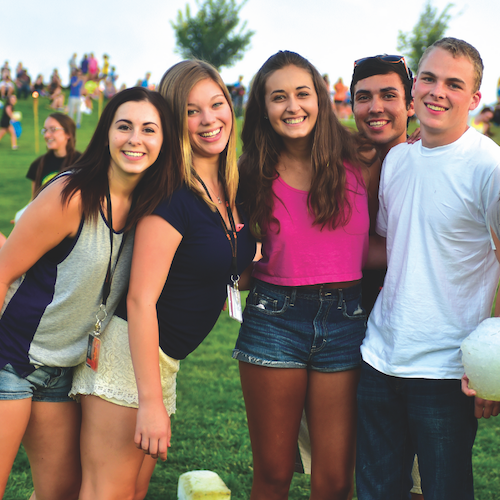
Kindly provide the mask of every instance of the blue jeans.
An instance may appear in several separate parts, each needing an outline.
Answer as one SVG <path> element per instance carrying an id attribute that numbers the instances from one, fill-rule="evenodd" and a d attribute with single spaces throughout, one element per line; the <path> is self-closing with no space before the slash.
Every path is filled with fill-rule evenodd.
<path id="1" fill-rule="evenodd" d="M 410 498 L 412 462 L 415 452 L 418 456 L 424 500 L 473 500 L 472 449 L 477 429 L 477 421 L 474 416 L 474 400 L 461 393 L 460 380 L 440 380 L 402 378 L 385 375 L 363 361 L 358 389 L 358 416 L 356 478 L 358 500 L 405 500 Z"/>

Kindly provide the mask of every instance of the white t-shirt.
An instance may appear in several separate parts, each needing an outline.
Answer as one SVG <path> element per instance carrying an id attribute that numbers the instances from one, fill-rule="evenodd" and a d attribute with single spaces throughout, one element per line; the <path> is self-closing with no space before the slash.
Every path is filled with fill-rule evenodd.
<path id="1" fill-rule="evenodd" d="M 470 127 L 455 143 L 431 149 L 423 147 L 421 141 L 413 145 L 402 144 L 392 149 L 385 159 L 381 176 L 379 195 L 380 205 L 377 220 L 377 232 L 387 238 L 388 269 L 383 288 L 370 315 L 366 337 L 361 347 L 363 360 L 385 374 L 407 378 L 456 379 L 463 375 L 460 350 L 461 341 L 484 319 L 490 316 L 493 298 L 500 274 L 500 267 L 495 256 L 486 218 L 487 209 L 500 194 L 500 146 Z"/>

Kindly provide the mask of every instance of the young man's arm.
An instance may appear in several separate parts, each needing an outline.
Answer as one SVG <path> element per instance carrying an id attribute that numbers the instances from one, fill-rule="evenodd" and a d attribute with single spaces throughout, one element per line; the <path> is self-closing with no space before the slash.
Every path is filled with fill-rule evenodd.
<path id="1" fill-rule="evenodd" d="M 386 239 L 386 238 L 378 234 L 374 234 L 369 236 L 369 248 L 367 260 L 364 266 L 364 269 L 382 269 L 387 267 Z"/>

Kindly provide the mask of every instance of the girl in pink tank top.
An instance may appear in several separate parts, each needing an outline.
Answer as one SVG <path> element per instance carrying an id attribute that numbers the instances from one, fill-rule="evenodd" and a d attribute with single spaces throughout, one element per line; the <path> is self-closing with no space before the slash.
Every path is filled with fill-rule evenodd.
<path id="1" fill-rule="evenodd" d="M 256 75 L 249 97 L 242 135 L 243 154 L 240 160 L 240 187 L 243 208 L 249 213 L 251 228 L 262 243 L 262 259 L 254 265 L 254 281 L 247 300 L 243 322 L 233 356 L 238 359 L 252 445 L 254 468 L 251 499 L 286 499 L 294 470 L 298 435 L 304 409 L 310 436 L 312 460 L 312 493 L 314 497 L 348 499 L 352 488 L 355 450 L 356 392 L 360 361 L 359 349 L 366 327 L 366 315 L 361 305 L 361 270 L 367 254 L 369 221 L 366 185 L 353 138 L 341 125 L 333 113 L 327 90 L 316 68 L 298 54 L 284 50 L 270 57 Z"/>

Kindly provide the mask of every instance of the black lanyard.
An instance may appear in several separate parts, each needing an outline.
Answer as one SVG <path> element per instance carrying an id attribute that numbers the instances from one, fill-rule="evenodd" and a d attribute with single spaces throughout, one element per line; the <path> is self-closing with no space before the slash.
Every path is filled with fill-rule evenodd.
<path id="1" fill-rule="evenodd" d="M 102 306 L 105 308 L 107 300 L 109 296 L 111 289 L 111 285 L 114 272 L 112 272 L 112 264 L 113 242 L 113 233 L 112 210 L 110 192 L 108 187 L 106 196 L 107 204 L 107 220 L 109 228 L 110 238 L 110 257 L 107 271 L 103 286 L 103 291 Z M 116 260 L 115 267 L 115 271 L 117 266 L 119 258 L 123 249 L 127 234 L 126 232 L 123 236 Z"/>
<path id="2" fill-rule="evenodd" d="M 217 210 L 224 232 L 230 244 L 232 253 L 231 274 L 231 279 L 235 282 L 239 280 L 237 261 L 237 233 L 232 211 L 228 202 L 226 192 L 225 194 L 226 199 L 225 203 L 230 224 L 230 231 L 227 227 L 224 219 L 218 208 Z M 207 187 L 196 171 L 192 170 L 194 176 L 201 184 L 210 200 L 213 202 Z"/>

